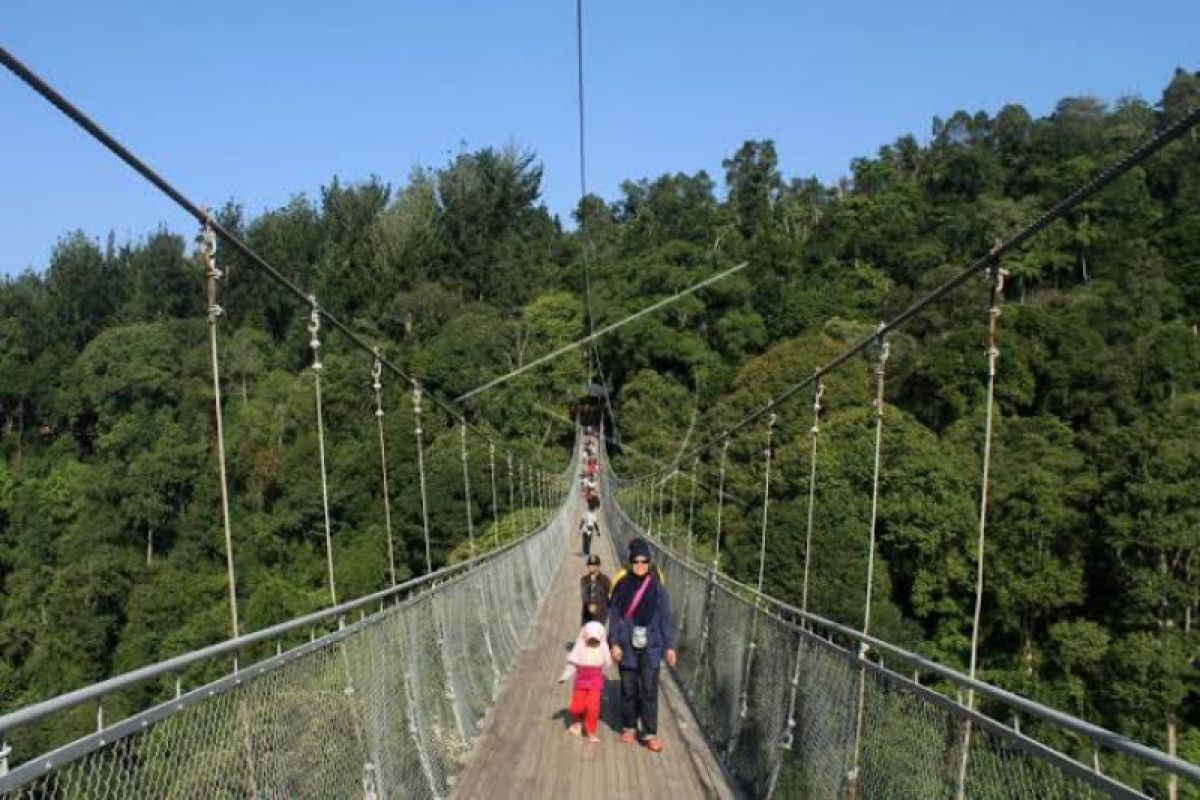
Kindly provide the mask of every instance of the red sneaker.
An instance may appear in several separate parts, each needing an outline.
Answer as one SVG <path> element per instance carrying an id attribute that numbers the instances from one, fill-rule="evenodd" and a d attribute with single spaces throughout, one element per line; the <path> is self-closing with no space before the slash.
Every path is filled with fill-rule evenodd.
<path id="1" fill-rule="evenodd" d="M 621 741 L 624 743 L 635 743 L 637 739 L 636 732 L 635 730 L 624 730 L 621 735 Z"/>
<path id="2" fill-rule="evenodd" d="M 646 740 L 645 744 L 648 750 L 655 753 L 658 753 L 662 751 L 664 746 L 661 740 L 655 737 L 651 737 Z"/>

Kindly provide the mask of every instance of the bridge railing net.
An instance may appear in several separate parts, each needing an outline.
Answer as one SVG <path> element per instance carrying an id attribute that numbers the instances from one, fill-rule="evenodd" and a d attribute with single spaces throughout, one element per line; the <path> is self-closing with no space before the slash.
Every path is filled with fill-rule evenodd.
<path id="1" fill-rule="evenodd" d="M 774 611 L 740 585 L 692 561 L 647 534 L 633 522 L 610 492 L 604 498 L 606 517 L 615 543 L 623 553 L 631 537 L 646 538 L 669 591 L 678 631 L 676 680 L 715 751 L 744 790 L 754 797 L 799 798 L 956 798 L 965 741 L 971 747 L 963 793 L 966 798 L 1083 798 L 1139 795 L 1055 751 L 867 658 L 861 660 L 854 645 L 836 642 Z M 860 681 L 865 693 L 856 782 L 854 772 Z M 973 722 L 970 738 L 964 736 L 968 718 Z"/>
<path id="2" fill-rule="evenodd" d="M 256 798 L 445 798 L 484 717 L 511 667 L 565 551 L 564 528 L 578 512 L 569 500 L 549 523 L 522 543 L 468 570 L 330 634 L 206 686 L 54 752 L 29 761 L 0 778 L 0 800 L 55 798 Z"/>

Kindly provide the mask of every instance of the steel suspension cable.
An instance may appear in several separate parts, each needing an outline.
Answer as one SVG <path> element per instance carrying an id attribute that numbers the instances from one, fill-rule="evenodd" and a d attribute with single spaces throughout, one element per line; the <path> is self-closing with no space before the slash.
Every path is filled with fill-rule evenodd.
<path id="1" fill-rule="evenodd" d="M 475 559 L 475 545 L 469 462 L 468 434 L 465 418 L 460 425 L 460 437 L 465 501 L 470 558 Z M 478 608 L 485 647 L 492 673 L 491 696 L 494 700 L 500 679 L 500 673 L 491 638 L 491 628 L 482 617 L 484 610 L 487 605 L 482 582 L 476 582 L 475 586 L 478 599 Z M 493 495 L 494 493 L 494 466 L 493 468 Z"/>
<path id="2" fill-rule="evenodd" d="M 677 469 L 673 471 L 671 478 L 671 507 L 669 528 L 670 532 L 670 541 L 674 542 L 676 538 L 676 516 L 677 494 L 677 487 L 679 472 Z"/>
<path id="3" fill-rule="evenodd" d="M 889 344 L 881 333 L 879 339 L 879 355 L 875 370 L 876 394 L 874 400 L 875 432 L 868 557 L 867 562 L 864 610 L 863 635 L 867 637 L 870 633 L 873 580 L 876 545 L 876 530 L 878 515 L 879 486 L 884 409 L 885 370 L 889 354 Z M 865 707 L 866 677 L 866 668 L 860 664 L 858 694 L 852 766 L 848 778 L 850 786 L 849 800 L 855 800 L 859 778 Z M 866 659 L 866 647 L 863 643 L 858 649 L 858 658 L 860 662 Z"/>
<path id="4" fill-rule="evenodd" d="M 807 614 L 808 603 L 810 571 L 814 522 L 818 445 L 820 430 L 821 401 L 824 393 L 824 383 L 817 378 L 814 392 L 813 409 L 813 423 L 810 430 L 811 440 L 809 491 L 805 544 L 804 570 L 802 588 L 801 610 Z"/>
<path id="5" fill-rule="evenodd" d="M 216 263 L 217 240 L 211 221 L 206 219 L 199 238 L 201 256 L 205 265 L 206 308 L 209 337 L 215 420 L 222 525 L 223 529 L 227 572 L 227 585 L 232 638 L 240 636 L 236 588 L 236 575 L 229 505 L 229 496 L 222 402 L 221 395 L 217 323 L 224 310 L 219 304 L 218 283 L 223 274 Z"/>
<path id="6" fill-rule="evenodd" d="M 756 588 L 759 593 L 763 591 L 769 506 L 770 502 L 770 487 L 773 452 L 773 438 L 774 428 L 778 418 L 777 413 L 771 412 L 767 418 L 767 424 L 766 443 L 764 451 L 764 493 L 761 520 L 759 566 Z"/>
<path id="7" fill-rule="evenodd" d="M 976 562 L 975 600 L 970 649 L 968 676 L 972 681 L 976 678 L 977 658 L 983 596 L 987 519 L 994 422 L 994 408 L 995 386 L 999 354 L 999 322 L 1006 272 L 998 267 L 993 270 L 993 280 L 988 317 L 987 368 L 984 434 Z M 965 723 L 956 797 L 960 800 L 966 798 L 966 782 L 972 729 L 969 717 Z M 973 709 L 975 696 L 973 688 L 968 688 L 966 707 Z"/>
<path id="8" fill-rule="evenodd" d="M 193 201 L 23 63 L 6 48 L 0 47 L 0 63 L 109 151 L 165 195 L 201 225 L 211 225 L 212 229 L 226 244 L 303 304 L 309 307 L 311 295 L 269 262 L 229 229 L 213 219 L 205 209 Z M 318 308 L 317 312 L 324 321 L 343 334 L 356 346 L 374 358 L 377 354 L 375 346 L 369 340 L 324 308 Z M 430 401 L 455 421 L 461 417 L 461 411 L 431 392 L 423 390 Z M 386 358 L 380 357 L 382 365 L 415 388 L 419 388 L 419 380 Z M 483 438 L 490 438 L 471 425 L 473 433 Z"/>
<path id="9" fill-rule="evenodd" d="M 711 276 L 651 304 L 590 334 L 530 361 L 456 397 L 454 402 L 461 403 L 474 396 L 497 386 L 604 336 L 634 321 L 663 308 L 712 284 L 746 268 L 749 262 L 741 262 L 733 267 Z"/>
<path id="10" fill-rule="evenodd" d="M 508 490 L 509 506 L 508 506 L 510 525 L 515 525 L 515 494 L 514 479 L 513 456 L 511 451 L 506 451 Z"/>
<path id="11" fill-rule="evenodd" d="M 802 625 L 808 628 L 807 609 L 811 556 L 811 547 L 814 524 L 817 448 L 820 430 L 821 401 L 824 393 L 824 383 L 818 379 L 814 389 L 813 412 L 813 423 L 810 429 L 811 445 L 808 506 L 805 545 L 804 572 L 801 603 Z M 790 751 L 794 745 L 797 722 L 795 717 L 801 679 L 805 640 L 801 635 L 796 642 L 789 692 L 788 711 L 785 728 L 779 736 L 779 748 L 784 751 Z M 774 795 L 784 761 L 782 757 L 777 759 L 772 769 L 766 794 L 768 800 Z"/>
<path id="12" fill-rule="evenodd" d="M 654 530 L 659 537 L 663 538 L 663 530 L 665 514 L 665 491 L 668 478 L 664 477 L 658 484 L 658 494 L 657 517 L 656 525 Z"/>
<path id="13" fill-rule="evenodd" d="M 711 673 L 707 668 L 706 657 L 709 653 L 709 646 L 715 595 L 720 564 L 720 552 L 722 533 L 727 459 L 730 442 L 727 438 L 723 444 L 721 454 L 717 496 L 717 514 L 714 541 L 714 553 L 707 577 L 702 621 L 701 638 L 693 682 L 696 686 L 707 685 Z"/>
<path id="14" fill-rule="evenodd" d="M 489 441 L 489 446 L 488 451 L 491 488 L 493 531 L 493 546 L 499 546 L 499 511 L 496 478 L 495 451 L 495 446 L 493 442 Z"/>
<path id="15" fill-rule="evenodd" d="M 735 751 L 749 706 L 750 683 L 758 644 L 757 640 L 761 610 L 761 597 L 765 574 L 765 562 L 770 500 L 770 485 L 773 454 L 773 435 L 778 416 L 774 411 L 770 411 L 767 417 L 764 456 L 763 500 L 761 514 L 760 547 L 758 573 L 751 629 L 740 694 L 740 707 L 728 745 L 727 756 Z"/>
<path id="16" fill-rule="evenodd" d="M 377 423 L 381 471 L 381 485 L 383 501 L 390 581 L 392 586 L 397 585 L 397 580 L 391 510 L 385 437 L 383 420 L 384 416 L 382 401 L 382 364 L 377 357 L 372 368 L 372 385 L 376 402 L 375 415 Z"/>
<path id="17" fill-rule="evenodd" d="M 518 463 L 520 490 L 522 509 L 524 512 L 528 512 L 530 506 L 529 497 L 529 490 L 526 464 L 522 461 Z"/>
<path id="18" fill-rule="evenodd" d="M 657 477 L 647 483 L 648 488 L 646 512 L 647 521 L 646 532 L 651 535 L 656 535 L 657 509 L 657 495 L 659 482 Z"/>
<path id="19" fill-rule="evenodd" d="M 541 474 L 539 469 L 531 465 L 530 470 L 530 476 L 533 494 L 534 507 L 540 520 L 540 515 L 544 513 L 544 507 L 543 488 L 541 482 Z"/>
<path id="20" fill-rule="evenodd" d="M 730 441 L 727 437 L 722 446 L 720 464 L 715 541 L 715 549 L 713 563 L 713 570 L 719 569 L 722 533 L 727 461 L 728 452 L 730 445 Z"/>
<path id="21" fill-rule="evenodd" d="M 592 243 L 589 235 L 584 205 L 587 195 L 585 132 L 585 114 L 583 36 L 583 0 L 576 0 L 577 91 L 579 176 L 580 186 L 579 220 L 585 288 L 584 298 L 590 336 L 595 337 L 596 327 L 591 282 L 591 259 Z M 619 444 L 620 438 L 608 388 L 608 382 L 599 353 L 598 345 L 594 337 L 591 341 L 591 359 L 595 364 L 607 410 L 613 426 L 613 440 Z M 601 424 L 601 436 L 605 434 Z"/>
<path id="22" fill-rule="evenodd" d="M 320 357 L 321 342 L 319 337 L 321 321 L 321 316 L 316 297 L 309 295 L 311 309 L 308 330 L 310 337 L 309 345 L 312 352 L 312 368 L 314 376 L 315 408 L 318 433 L 318 445 L 324 524 L 324 534 L 329 588 L 332 604 L 337 606 L 337 599 L 333 560 L 325 443 L 323 416 L 321 379 L 323 367 Z"/>
<path id="23" fill-rule="evenodd" d="M 470 557 L 475 558 L 475 549 L 474 532 L 470 477 L 469 472 L 469 460 L 467 444 L 467 424 L 463 418 L 460 425 L 460 456 L 462 467 L 464 494 L 464 502 L 466 518 Z"/>
<path id="24" fill-rule="evenodd" d="M 1003 257 L 1014 252 L 1098 193 L 1200 124 L 1200 106 L 1197 106 L 1085 181 L 1021 229 L 995 245 L 985 254 L 972 261 L 958 273 L 879 326 L 876 332 L 863 338 L 814 371 L 813 375 L 785 389 L 771 399 L 777 407 L 813 383 L 867 350 L 882 336 L 889 334 L 926 310 L 930 305 L 964 284 L 974 276 L 996 267 Z M 700 454 L 751 424 L 766 412 L 760 408 L 691 449 L 687 455 Z M 660 474 L 671 467 L 669 465 L 649 474 Z"/>
<path id="25" fill-rule="evenodd" d="M 697 488 L 697 477 L 696 473 L 699 465 L 699 458 L 693 460 L 692 468 L 690 472 L 691 482 L 689 500 L 688 523 L 686 554 L 690 564 L 692 558 L 693 550 L 694 525 L 695 511 L 695 504 Z"/>
<path id="26" fill-rule="evenodd" d="M 431 553 L 430 529 L 424 455 L 422 417 L 422 400 L 423 394 L 419 385 L 415 385 L 412 390 L 412 398 L 414 417 L 414 435 L 417 455 L 422 525 L 425 558 L 427 574 L 433 572 Z"/>
<path id="27" fill-rule="evenodd" d="M 695 505 L 697 486 L 697 472 L 699 464 L 699 459 L 694 459 L 689 472 L 690 484 L 689 493 L 686 550 L 686 555 L 689 565 L 692 561 L 693 555 Z M 691 579 L 691 570 L 684 570 L 684 580 L 685 586 L 681 606 L 680 620 L 682 628 L 688 617 L 687 610 L 690 603 L 691 593 L 690 587 Z"/>

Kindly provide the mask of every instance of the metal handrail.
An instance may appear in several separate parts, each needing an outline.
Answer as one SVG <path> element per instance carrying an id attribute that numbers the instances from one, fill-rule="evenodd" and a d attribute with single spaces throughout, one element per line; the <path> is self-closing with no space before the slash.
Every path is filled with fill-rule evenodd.
<path id="1" fill-rule="evenodd" d="M 356 610 L 395 598 L 413 590 L 431 587 L 450 578 L 456 577 L 525 543 L 546 528 L 554 516 L 525 535 L 488 552 L 382 590 L 266 628 L 170 658 L 28 706 L 0 715 L 0 737 L 52 715 L 87 703 L 101 700 L 107 696 L 166 675 L 175 674 L 192 665 L 237 653 L 257 644 L 278 639 L 288 634 L 326 621 L 343 619 Z"/>
<path id="2" fill-rule="evenodd" d="M 1107 729 L 966 675 L 930 659 L 810 612 L 805 611 L 754 588 L 680 553 L 643 530 L 642 536 L 685 568 L 703 578 L 711 573 L 716 579 L 785 614 L 907 663 L 923 672 L 937 676 L 1009 707 L 1018 713 L 1043 720 L 1065 730 L 1079 734 L 1115 752 L 1133 756 L 1175 775 L 1200 783 L 1200 767 Z M 641 530 L 614 498 L 613 505 L 629 524 Z M 812 634 L 799 623 L 792 623 L 798 631 Z"/>

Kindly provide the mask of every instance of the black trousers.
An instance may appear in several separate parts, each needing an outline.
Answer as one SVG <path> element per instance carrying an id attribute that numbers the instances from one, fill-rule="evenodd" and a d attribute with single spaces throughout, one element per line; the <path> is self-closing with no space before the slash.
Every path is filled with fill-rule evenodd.
<path id="1" fill-rule="evenodd" d="M 636 668 L 627 668 L 623 666 L 619 669 L 621 688 L 621 722 L 624 730 L 636 729 L 640 717 L 643 736 L 655 736 L 657 732 L 659 665 L 651 666 L 643 653 Z"/>
<path id="2" fill-rule="evenodd" d="M 581 534 L 582 540 L 582 552 L 584 556 L 590 555 L 590 551 L 592 538 L 592 534 L 586 531 Z"/>

